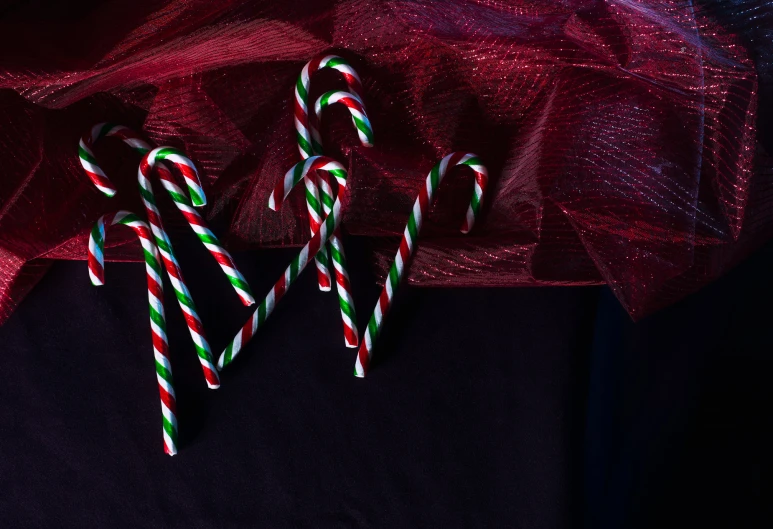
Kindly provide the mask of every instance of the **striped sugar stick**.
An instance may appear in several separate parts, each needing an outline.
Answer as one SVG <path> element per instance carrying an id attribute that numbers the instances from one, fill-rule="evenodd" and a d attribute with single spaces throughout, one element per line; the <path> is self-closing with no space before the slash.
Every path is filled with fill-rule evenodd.
<path id="1" fill-rule="evenodd" d="M 444 158 L 432 168 L 415 202 L 401 241 L 400 246 L 385 282 L 384 287 L 367 326 L 358 354 L 354 370 L 355 376 L 362 377 L 366 375 L 373 351 L 373 347 L 382 327 L 384 317 L 390 307 L 395 293 L 404 275 L 410 259 L 416 249 L 417 239 L 424 218 L 428 213 L 438 187 L 448 171 L 456 166 L 469 166 L 475 174 L 474 192 L 461 231 L 466 234 L 471 230 L 479 213 L 488 178 L 488 172 L 476 155 L 470 153 L 454 152 Z"/>
<path id="2" fill-rule="evenodd" d="M 343 91 L 332 91 L 324 94 L 318 99 L 315 105 L 315 113 L 318 123 L 321 117 L 321 112 L 326 108 L 336 103 L 340 103 L 346 106 L 351 113 L 353 125 L 357 131 L 361 144 L 366 147 L 373 147 L 373 133 L 371 124 L 365 110 L 363 102 L 359 96 Z M 321 138 L 319 142 L 315 142 L 315 153 L 322 153 Z M 319 137 L 319 132 L 314 129 L 314 133 Z"/>
<path id="3" fill-rule="evenodd" d="M 323 221 L 318 231 L 291 262 L 280 279 L 275 284 L 264 300 L 260 303 L 249 319 L 222 353 L 218 360 L 218 368 L 221 369 L 230 364 L 269 316 L 285 292 L 325 243 L 339 225 L 343 208 L 346 202 L 345 190 L 347 173 L 341 164 L 329 158 L 321 156 L 313 156 L 297 164 L 287 172 L 282 181 L 276 187 L 269 198 L 269 207 L 276 212 L 294 186 L 300 182 L 310 171 L 326 171 L 334 177 L 339 187 L 339 191 L 330 213 Z"/>
<path id="4" fill-rule="evenodd" d="M 143 157 L 138 173 L 138 180 L 141 196 L 147 215 L 151 231 L 153 235 L 185 319 L 200 361 L 208 387 L 215 389 L 220 385 L 219 376 L 212 362 L 210 347 L 205 337 L 203 328 L 170 241 L 163 227 L 149 178 L 153 168 L 148 161 L 149 152 Z M 112 135 L 119 136 L 128 144 L 139 151 L 148 147 L 146 143 L 129 129 L 120 126 L 116 127 L 108 124 L 100 124 L 93 127 L 90 134 L 81 140 L 79 153 L 83 162 L 84 158 L 83 153 L 90 154 L 89 167 L 84 166 L 87 172 L 91 169 L 99 169 L 90 148 L 97 139 L 112 132 Z M 194 189 L 193 194 L 198 195 Z"/>
<path id="5" fill-rule="evenodd" d="M 138 171 L 138 181 L 142 200 L 145 207 L 150 227 L 163 260 L 193 341 L 208 386 L 213 389 L 218 388 L 220 384 L 219 376 L 214 366 L 210 346 L 204 334 L 204 329 L 187 286 L 183 278 L 181 269 L 172 249 L 171 242 L 163 228 L 149 177 L 152 173 L 155 164 L 164 160 L 176 165 L 182 165 L 190 171 L 191 162 L 177 151 L 168 147 L 159 147 L 148 152 L 141 160 Z"/>
<path id="6" fill-rule="evenodd" d="M 205 195 L 201 187 L 195 167 L 189 162 L 179 166 L 193 201 L 177 186 L 167 165 L 159 162 L 156 167 L 162 184 L 197 236 L 216 260 L 226 275 L 243 304 L 252 305 L 255 301 L 247 282 L 237 268 L 231 256 L 209 228 L 200 214 L 192 206 L 203 206 L 206 202 Z M 101 123 L 94 126 L 88 134 L 81 138 L 79 146 L 79 157 L 84 170 L 95 185 L 108 196 L 113 196 L 116 190 L 97 163 L 92 150 L 93 144 L 102 137 L 116 137 L 143 155 L 150 151 L 152 147 L 134 131 L 124 126 L 107 123 Z"/>
<path id="7" fill-rule="evenodd" d="M 321 145 L 314 146 L 315 139 L 320 137 L 310 118 L 309 99 L 310 81 L 313 74 L 319 70 L 326 68 L 334 69 L 341 73 L 347 85 L 349 92 L 362 97 L 362 85 L 359 77 L 352 67 L 342 58 L 334 55 L 319 55 L 305 65 L 296 83 L 294 94 L 295 98 L 294 111 L 297 143 L 302 160 L 314 155 L 322 154 Z M 316 233 L 322 220 L 323 212 L 320 202 L 318 183 L 315 178 L 310 178 L 305 181 L 306 191 L 306 200 L 311 234 Z M 329 291 L 331 287 L 331 281 L 327 249 L 323 248 L 316 256 L 315 263 L 317 270 L 319 290 Z"/>
<path id="8" fill-rule="evenodd" d="M 356 312 L 350 283 L 345 254 L 339 228 L 334 233 L 329 243 L 335 276 L 341 314 L 344 330 L 345 345 L 350 348 L 356 348 L 359 344 L 359 335 L 356 323 Z M 356 96 L 347 92 L 328 92 L 319 98 L 315 105 L 315 114 L 319 124 L 323 110 L 331 105 L 338 103 L 343 104 L 350 112 L 362 144 L 366 147 L 371 147 L 373 143 L 373 135 L 370 123 L 361 100 Z M 320 173 L 317 177 L 318 186 L 323 212 L 328 215 L 334 202 L 333 191 L 328 178 L 324 173 Z M 315 147 L 321 149 L 321 142 L 317 142 Z"/>
<path id="9" fill-rule="evenodd" d="M 176 412 L 176 401 L 169 355 L 163 297 L 162 269 L 158 250 L 153 241 L 153 237 L 147 224 L 142 221 L 134 214 L 126 211 L 119 212 L 102 216 L 93 227 L 89 240 L 88 267 L 92 284 L 99 286 L 104 284 L 104 254 L 105 226 L 121 224 L 130 227 L 138 235 L 143 249 L 147 279 L 151 331 L 157 378 L 162 410 L 164 451 L 173 457 L 177 452 L 177 442 L 178 432 Z"/>
<path id="10" fill-rule="evenodd" d="M 319 188 L 316 177 L 313 175 L 304 179 L 308 215 L 310 231 L 312 235 L 318 231 L 320 226 L 323 221 L 323 209 L 320 200 Z M 317 272 L 318 287 L 320 291 L 327 292 L 331 290 L 331 280 L 329 268 L 329 259 L 326 246 L 324 246 L 317 254 L 315 258 L 315 265 Z"/>

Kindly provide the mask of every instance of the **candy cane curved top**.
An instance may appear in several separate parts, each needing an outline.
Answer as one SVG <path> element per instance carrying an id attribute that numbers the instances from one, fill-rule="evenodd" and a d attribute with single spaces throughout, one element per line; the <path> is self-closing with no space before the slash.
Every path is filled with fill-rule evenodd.
<path id="1" fill-rule="evenodd" d="M 174 164 L 181 164 L 180 170 L 191 161 L 174 149 L 167 147 L 159 147 L 148 152 L 141 160 L 138 171 L 138 181 L 140 185 L 141 196 L 145 205 L 150 225 L 161 253 L 171 281 L 191 335 L 208 386 L 214 389 L 220 386 L 219 376 L 214 366 L 210 347 L 204 333 L 203 325 L 196 309 L 192 298 L 183 278 L 179 264 L 171 249 L 171 242 L 161 226 L 160 217 L 150 183 L 149 178 L 154 166 L 161 160 L 166 160 Z"/>
<path id="2" fill-rule="evenodd" d="M 274 211 L 278 210 L 294 187 L 310 173 L 318 171 L 324 171 L 333 176 L 339 187 L 339 192 L 343 190 L 346 186 L 347 180 L 347 172 L 341 164 L 331 158 L 324 156 L 314 156 L 298 163 L 286 173 L 281 181 L 276 185 L 269 198 L 268 207 Z"/>
<path id="3" fill-rule="evenodd" d="M 162 271 L 159 252 L 153 241 L 153 236 L 149 227 L 134 214 L 127 211 L 120 211 L 114 214 L 110 214 L 100 217 L 91 232 L 89 240 L 88 266 L 91 282 L 95 285 L 104 285 L 104 253 L 105 225 L 122 224 L 134 230 L 141 242 L 145 260 L 148 292 L 150 321 L 158 387 L 160 396 L 163 419 L 163 435 L 165 452 L 171 455 L 177 454 L 177 440 L 178 430 L 176 412 L 176 400 L 172 377 L 172 370 L 169 356 L 163 300 L 163 283 L 161 275 Z"/>
<path id="4" fill-rule="evenodd" d="M 391 305 L 392 300 L 408 265 L 409 260 L 416 248 L 416 241 L 424 219 L 428 212 L 440 183 L 451 168 L 458 166 L 469 166 L 475 174 L 475 183 L 473 193 L 461 231 L 466 234 L 471 230 L 480 211 L 483 196 L 488 180 L 488 172 L 476 155 L 470 153 L 454 152 L 444 158 L 432 168 L 415 202 L 403 235 L 400 246 L 385 282 L 384 287 L 367 326 L 357 357 L 354 373 L 356 377 L 364 377 L 367 372 L 373 350 L 373 346 L 380 332 L 384 317 Z"/>
<path id="5" fill-rule="evenodd" d="M 367 147 L 372 146 L 372 130 L 362 99 L 362 86 L 359 78 L 355 71 L 339 57 L 327 56 L 309 63 L 302 73 L 295 91 L 296 99 L 296 123 L 299 151 L 303 159 L 313 155 L 323 155 L 322 142 L 318 128 L 322 110 L 329 105 L 343 99 L 342 103 L 346 104 L 352 114 L 352 119 L 362 144 Z M 346 346 L 352 348 L 359 346 L 359 334 L 356 323 L 356 313 L 343 246 L 340 236 L 336 233 L 330 239 L 329 243 L 332 260 L 328 257 L 327 244 L 316 254 L 315 261 L 318 274 L 318 286 L 321 291 L 331 291 L 331 278 L 329 264 L 333 265 Z M 328 214 L 334 201 L 333 194 L 325 173 L 321 172 L 305 178 L 307 207 L 311 234 L 317 232 L 324 216 Z M 310 76 L 317 67 L 328 67 L 336 69 L 341 72 L 348 85 L 349 92 L 331 92 L 326 94 L 317 102 L 315 115 L 317 120 L 309 119 L 310 104 L 308 87 Z M 311 144 L 308 143 L 308 132 L 311 132 Z"/>
<path id="6" fill-rule="evenodd" d="M 296 83 L 295 94 L 295 125 L 297 133 L 297 141 L 301 157 L 305 159 L 315 154 L 322 153 L 313 144 L 313 138 L 319 136 L 311 132 L 315 130 L 309 119 L 308 98 L 311 76 L 316 72 L 325 68 L 329 68 L 339 71 L 342 75 L 347 85 L 349 92 L 362 99 L 363 91 L 361 80 L 356 72 L 343 58 L 333 55 L 321 55 L 308 62 L 304 67 Z"/>
<path id="7" fill-rule="evenodd" d="M 321 120 L 321 114 L 324 109 L 336 103 L 340 103 L 347 107 L 351 114 L 353 123 L 358 134 L 361 144 L 365 147 L 373 147 L 373 133 L 372 128 L 361 98 L 348 92 L 340 91 L 331 91 L 322 95 L 315 103 L 315 112 L 318 124 Z M 316 135 L 315 140 L 315 151 L 318 155 L 322 153 L 321 138 L 317 129 L 311 131 Z"/>
<path id="8" fill-rule="evenodd" d="M 91 128 L 89 132 L 82 137 L 79 142 L 79 157 L 81 164 L 87 175 L 98 189 L 108 197 L 114 196 L 117 190 L 99 165 L 92 150 L 94 144 L 102 137 L 113 136 L 117 137 L 142 154 L 148 152 L 152 147 L 130 129 L 126 127 L 109 123 L 98 123 Z"/>
<path id="9" fill-rule="evenodd" d="M 191 201 L 193 205 L 198 207 L 206 205 L 206 197 L 202 188 L 197 169 L 191 160 L 181 151 L 172 147 L 164 146 L 153 148 L 148 154 L 146 159 L 151 169 L 159 162 L 165 160 L 176 166 L 182 175 L 189 191 Z"/>
<path id="10" fill-rule="evenodd" d="M 168 166 L 163 161 L 155 161 L 156 173 L 165 189 L 170 195 L 175 205 L 182 213 L 198 237 L 221 267 L 244 305 L 251 305 L 255 302 L 249 286 L 230 255 L 207 225 L 202 216 L 194 209 L 194 205 L 183 190 L 177 185 Z M 117 137 L 144 156 L 153 148 L 134 131 L 124 126 L 105 123 L 96 124 L 81 140 L 79 147 L 79 158 L 88 176 L 102 192 L 110 196 L 115 195 L 115 190 L 96 162 L 90 147 L 100 138 L 108 136 Z M 197 173 L 194 179 L 191 175 L 197 171 L 190 160 L 183 156 L 183 163 L 177 165 L 185 177 L 192 197 L 201 197 L 197 205 L 203 205 L 203 195 Z M 148 200 L 152 192 L 150 180 L 144 181 L 140 179 L 140 191 L 144 200 Z M 156 200 L 151 200 L 152 205 Z M 155 227 L 161 228 L 160 224 Z"/>
<path id="11" fill-rule="evenodd" d="M 143 155 L 152 150 L 151 146 L 135 132 L 127 127 L 108 123 L 100 123 L 93 126 L 89 132 L 79 140 L 79 159 L 85 171 L 96 187 L 108 197 L 114 196 L 117 190 L 99 165 L 92 150 L 94 143 L 102 137 L 116 137 Z M 155 151 L 163 151 L 154 155 L 153 160 L 162 160 L 166 159 L 177 166 L 181 173 L 189 190 L 191 202 L 197 207 L 206 205 L 206 198 L 195 165 L 181 151 L 168 147 L 160 147 Z M 165 165 L 159 164 L 160 169 L 169 171 Z"/>
<path id="12" fill-rule="evenodd" d="M 308 263 L 317 254 L 339 225 L 345 204 L 347 173 L 343 166 L 329 157 L 315 156 L 300 162 L 290 169 L 275 188 L 269 199 L 269 207 L 275 211 L 280 207 L 291 190 L 312 171 L 325 171 L 334 177 L 339 187 L 339 191 L 330 213 L 325 217 L 319 229 L 289 265 L 284 273 L 223 352 L 218 360 L 218 368 L 221 369 L 230 364 L 269 316 L 278 302 Z"/>

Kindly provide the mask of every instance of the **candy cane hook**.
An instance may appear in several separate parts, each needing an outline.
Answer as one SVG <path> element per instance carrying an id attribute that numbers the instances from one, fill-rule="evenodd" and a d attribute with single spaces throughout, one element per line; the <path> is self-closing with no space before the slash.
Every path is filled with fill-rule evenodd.
<path id="1" fill-rule="evenodd" d="M 436 189 L 449 170 L 456 166 L 468 166 L 474 171 L 475 177 L 474 191 L 461 231 L 465 234 L 471 230 L 479 213 L 488 178 L 488 172 L 476 155 L 469 153 L 455 152 L 443 158 L 430 172 L 422 189 L 414 205 L 403 235 L 400 246 L 385 282 L 384 287 L 367 326 L 358 354 L 354 370 L 355 377 L 365 377 L 372 357 L 374 344 L 381 330 L 383 319 L 390 307 L 395 293 L 404 275 L 410 259 L 416 248 L 417 240 L 423 219 L 427 214 L 435 196 Z"/>
<path id="2" fill-rule="evenodd" d="M 351 348 L 356 348 L 359 344 L 359 335 L 356 323 L 356 311 L 350 283 L 345 254 L 339 227 L 331 237 L 329 243 L 335 275 L 340 310 L 344 329 L 345 346 Z M 353 123 L 358 133 L 361 143 L 366 147 L 371 147 L 373 143 L 373 132 L 363 104 L 359 97 L 351 93 L 338 91 L 339 92 L 327 92 L 318 99 L 315 105 L 315 114 L 317 118 L 317 123 L 321 123 L 321 116 L 324 109 L 334 104 L 342 104 L 350 111 Z M 329 214 L 333 199 L 333 191 L 325 174 L 321 173 L 316 177 L 323 213 Z M 314 181 L 313 177 L 308 176 L 305 180 L 308 192 L 310 182 Z M 321 139 L 314 144 L 321 150 Z"/>
<path id="3" fill-rule="evenodd" d="M 218 360 L 218 368 L 221 369 L 230 364 L 266 320 L 289 287 L 297 278 L 309 262 L 321 249 L 340 223 L 342 212 L 346 203 L 346 185 L 347 173 L 341 164 L 329 158 L 321 156 L 313 156 L 297 164 L 287 172 L 282 181 L 276 187 L 269 198 L 269 208 L 277 211 L 290 191 L 311 171 L 325 171 L 334 177 L 340 189 L 329 214 L 323 221 L 319 229 L 287 268 L 282 276 L 275 284 L 264 300 L 260 303 L 249 319 L 222 353 Z"/>
<path id="4" fill-rule="evenodd" d="M 206 221 L 193 207 L 205 205 L 206 199 L 195 167 L 192 162 L 178 151 L 174 151 L 180 156 L 169 160 L 176 160 L 175 165 L 179 168 L 189 190 L 190 199 L 176 183 L 167 165 L 163 163 L 157 163 L 157 172 L 163 186 L 200 240 L 216 260 L 244 305 L 252 305 L 255 301 L 248 284 L 237 268 L 231 256 L 208 227 Z M 153 148 L 135 132 L 124 126 L 105 123 L 101 123 L 92 127 L 91 131 L 82 137 L 79 144 L 79 158 L 85 171 L 97 188 L 109 197 L 115 196 L 116 190 L 97 162 L 92 150 L 94 143 L 102 137 L 115 137 L 120 139 L 143 156 Z M 155 197 L 151 200 L 155 205 Z"/>
<path id="5" fill-rule="evenodd" d="M 362 100 L 363 88 L 359 77 L 355 70 L 342 58 L 334 55 L 319 55 L 304 66 L 295 86 L 295 125 L 297 133 L 296 137 L 301 158 L 306 159 L 311 156 L 323 154 L 317 128 L 310 118 L 310 108 L 309 93 L 311 76 L 320 69 L 328 68 L 338 71 L 346 82 L 348 91 Z M 323 183 L 317 178 L 309 178 L 305 180 L 306 190 L 306 200 L 309 219 L 310 231 L 312 235 L 318 230 L 323 216 L 323 210 L 320 193 L 319 186 Z M 315 258 L 318 280 L 318 286 L 321 291 L 331 291 L 331 280 L 327 247 L 323 247 Z M 332 196 L 328 195 L 332 204 Z"/>
<path id="6" fill-rule="evenodd" d="M 209 363 L 202 361 L 202 366 L 208 387 L 214 389 L 219 387 L 219 377 L 211 362 L 211 351 L 204 335 L 203 327 L 189 292 L 170 240 L 163 227 L 149 178 L 152 167 L 147 163 L 147 153 L 141 162 L 138 177 L 141 196 L 152 233 L 178 300 L 178 301 L 201 362 L 202 355 L 210 357 Z M 140 151 L 150 146 L 125 127 L 100 124 L 93 127 L 89 134 L 82 138 L 79 151 L 82 164 L 93 181 L 92 173 L 104 178 L 104 173 L 98 166 L 90 148 L 97 139 L 109 133 L 123 139 L 125 143 Z M 92 157 L 87 161 L 88 165 L 84 162 L 84 152 Z M 161 171 L 169 172 L 168 167 L 164 167 Z M 106 176 L 99 185 L 105 184 Z M 99 173 L 94 172 L 97 168 Z"/>
<path id="7" fill-rule="evenodd" d="M 176 413 L 176 401 L 169 355 L 163 299 L 163 282 L 161 276 L 162 270 L 157 247 L 153 242 L 149 227 L 134 214 L 126 211 L 119 212 L 102 216 L 93 227 L 89 240 L 88 266 L 91 282 L 98 286 L 104 284 L 104 253 L 105 225 L 114 225 L 121 224 L 132 228 L 139 237 L 143 249 L 147 279 L 150 321 L 157 379 L 162 409 L 164 450 L 168 455 L 175 455 L 177 451 L 177 441 L 178 431 Z"/>
<path id="8" fill-rule="evenodd" d="M 361 80 L 356 72 L 343 58 L 333 55 L 317 56 L 305 65 L 296 83 L 295 92 L 295 125 L 299 150 L 302 158 L 305 159 L 321 152 L 321 145 L 312 145 L 319 133 L 315 134 L 316 128 L 309 122 L 309 92 L 311 76 L 316 72 L 325 68 L 335 69 L 341 73 L 347 85 L 349 91 L 362 101 L 363 91 Z"/>
<path id="9" fill-rule="evenodd" d="M 146 209 L 150 226 L 156 239 L 156 243 L 162 256 L 171 282 L 188 327 L 206 381 L 209 387 L 214 389 L 220 386 L 219 376 L 214 365 L 210 346 L 205 336 L 203 326 L 190 293 L 183 279 L 181 270 L 178 262 L 172 251 L 171 242 L 163 229 L 149 178 L 156 164 L 164 160 L 180 166 L 181 172 L 185 173 L 185 167 L 189 170 L 192 163 L 186 157 L 170 147 L 158 147 L 148 152 L 141 160 L 138 171 L 138 181 L 140 186 L 141 196 Z"/>

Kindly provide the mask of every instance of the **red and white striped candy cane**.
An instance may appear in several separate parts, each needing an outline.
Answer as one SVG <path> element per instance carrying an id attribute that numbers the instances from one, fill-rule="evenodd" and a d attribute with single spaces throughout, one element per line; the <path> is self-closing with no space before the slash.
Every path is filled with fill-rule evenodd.
<path id="1" fill-rule="evenodd" d="M 244 305 L 252 305 L 255 301 L 248 284 L 237 268 L 231 256 L 208 226 L 204 219 L 192 206 L 203 206 L 207 202 L 199 181 L 197 172 L 192 163 L 178 164 L 189 190 L 192 201 L 176 183 L 167 165 L 158 163 L 157 170 L 161 183 L 198 237 L 218 263 Z M 101 123 L 92 127 L 91 131 L 80 139 L 79 156 L 82 166 L 93 183 L 107 196 L 114 196 L 116 189 L 105 175 L 102 169 L 98 164 L 92 150 L 93 144 L 102 137 L 116 137 L 143 155 L 153 148 L 134 131 L 124 126 L 105 123 Z"/>
<path id="2" fill-rule="evenodd" d="M 295 98 L 295 125 L 297 132 L 297 142 L 301 158 L 305 160 L 311 156 L 323 154 L 319 140 L 319 134 L 310 116 L 310 109 L 309 92 L 311 78 L 315 72 L 325 68 L 333 69 L 341 73 L 347 85 L 349 92 L 362 99 L 362 85 L 359 77 L 355 70 L 342 58 L 334 55 L 319 55 L 305 65 L 296 83 L 294 94 Z M 305 181 L 306 189 L 306 198 L 310 229 L 312 235 L 318 230 L 323 216 L 323 209 L 320 203 L 319 183 L 316 178 L 310 178 Z M 329 291 L 331 287 L 331 279 L 329 270 L 327 249 L 323 248 L 317 255 L 315 263 L 317 269 L 319 290 Z"/>
<path id="3" fill-rule="evenodd" d="M 362 100 L 359 96 L 343 91 L 330 91 L 319 97 L 315 105 L 315 113 L 318 123 L 321 119 L 321 114 L 324 109 L 334 104 L 339 103 L 347 107 L 352 117 L 352 121 L 361 143 L 365 147 L 373 147 L 373 131 Z M 321 138 L 317 130 L 313 128 L 313 133 L 317 135 L 318 141 L 315 142 L 315 154 L 322 153 L 322 147 Z"/>
<path id="4" fill-rule="evenodd" d="M 306 266 L 334 232 L 340 223 L 342 211 L 346 203 L 345 190 L 347 173 L 341 164 L 329 158 L 321 156 L 313 156 L 297 164 L 287 172 L 282 181 L 276 187 L 269 198 L 269 207 L 273 210 L 277 210 L 294 186 L 300 182 L 311 171 L 326 171 L 334 177 L 339 187 L 339 191 L 329 214 L 323 221 L 319 229 L 287 268 L 282 276 L 275 284 L 267 296 L 258 306 L 250 318 L 229 344 L 218 359 L 218 368 L 221 369 L 230 364 L 269 316 L 280 299 Z"/>
<path id="5" fill-rule="evenodd" d="M 192 172 L 192 162 L 177 150 L 169 147 L 158 147 L 147 153 L 141 160 L 138 171 L 138 179 L 141 195 L 146 211 L 151 229 L 155 237 L 157 245 L 162 257 L 192 338 L 208 386 L 213 389 L 219 387 L 220 383 L 219 376 L 215 368 L 210 347 L 204 333 L 204 329 L 187 286 L 183 279 L 179 264 L 171 249 L 171 242 L 163 229 L 158 209 L 155 202 L 155 198 L 149 178 L 155 165 L 159 162 L 164 160 L 177 166 L 183 174 Z"/>
<path id="6" fill-rule="evenodd" d="M 321 145 L 313 145 L 314 137 L 318 137 L 318 133 L 314 134 L 316 129 L 309 119 L 309 98 L 310 78 L 316 71 L 326 68 L 331 68 L 340 72 L 346 82 L 349 91 L 361 100 L 363 95 L 362 84 L 358 75 L 350 65 L 343 58 L 333 55 L 322 55 L 313 59 L 305 65 L 296 83 L 295 92 L 295 125 L 297 133 L 297 141 L 301 157 L 305 159 L 321 152 Z"/>
<path id="7" fill-rule="evenodd" d="M 335 276 L 346 347 L 355 348 L 359 345 L 359 335 L 356 320 L 356 311 L 350 283 L 345 254 L 339 227 L 330 239 L 329 243 Z M 315 114 L 317 118 L 317 123 L 321 123 L 321 115 L 325 108 L 336 103 L 343 104 L 351 113 L 353 123 L 357 131 L 363 146 L 370 148 L 373 144 L 373 132 L 362 102 L 359 97 L 347 92 L 327 92 L 318 99 L 315 105 Z M 328 215 L 333 201 L 333 191 L 325 173 L 320 173 L 316 176 L 323 213 Z M 306 177 L 307 190 L 310 181 L 314 180 L 314 175 Z M 316 148 L 322 149 L 321 140 L 315 143 Z"/>
<path id="8" fill-rule="evenodd" d="M 152 169 L 145 154 L 138 173 L 138 182 L 141 196 L 155 241 L 172 284 L 199 357 L 208 387 L 215 389 L 220 385 L 219 376 L 211 360 L 211 351 L 193 300 L 188 289 L 178 262 L 174 254 L 171 242 L 163 227 L 149 178 Z M 143 150 L 147 144 L 128 129 L 107 124 L 100 124 L 93 127 L 89 134 L 80 140 L 79 153 L 82 165 L 94 182 L 94 175 L 104 178 L 99 185 L 105 184 L 106 178 L 95 160 L 91 147 L 97 139 L 111 132 L 115 135 L 121 135 L 126 143 L 138 150 Z M 188 179 L 199 178 L 190 169 L 192 162 L 188 161 L 177 166 Z M 192 196 L 198 197 L 199 202 L 203 201 L 203 191 L 199 192 L 200 186 L 197 180 L 189 183 Z"/>
<path id="9" fill-rule="evenodd" d="M 367 326 L 363 340 L 359 350 L 354 370 L 355 377 L 365 377 L 373 352 L 373 347 L 382 327 L 384 317 L 390 307 L 395 293 L 404 275 L 410 259 L 416 249 L 417 239 L 424 218 L 428 213 L 438 186 L 449 170 L 456 166 L 468 166 L 474 171 L 475 177 L 474 192 L 461 231 L 466 234 L 471 230 L 479 213 L 488 178 L 488 172 L 476 155 L 470 153 L 454 152 L 444 158 L 432 168 L 414 205 L 403 235 L 400 246 L 385 282 L 384 287 Z"/>
<path id="10" fill-rule="evenodd" d="M 98 286 L 104 284 L 104 255 L 105 225 L 121 224 L 130 227 L 139 237 L 143 250 L 147 277 L 150 323 L 158 386 L 162 408 L 164 449 L 167 454 L 174 456 L 177 452 L 177 442 L 178 430 L 176 412 L 176 401 L 169 355 L 163 299 L 163 283 L 161 275 L 162 271 L 157 247 L 153 242 L 153 237 L 148 226 L 134 214 L 126 211 L 119 212 L 102 216 L 93 227 L 89 241 L 88 265 L 91 282 Z"/>

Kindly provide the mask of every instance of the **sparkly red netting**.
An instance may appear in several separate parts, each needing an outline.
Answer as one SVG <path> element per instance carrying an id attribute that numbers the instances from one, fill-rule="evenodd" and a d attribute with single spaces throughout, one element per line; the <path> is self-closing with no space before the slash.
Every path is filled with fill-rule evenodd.
<path id="1" fill-rule="evenodd" d="M 332 51 L 345 56 L 361 75 L 377 144 L 372 150 L 360 147 L 344 109 L 332 110 L 324 134 L 329 152 L 350 165 L 351 205 L 343 222 L 350 233 L 374 237 L 374 264 L 384 273 L 419 187 L 434 162 L 454 149 L 478 153 L 489 168 L 492 183 L 482 219 L 469 237 L 458 234 L 472 178 L 451 179 L 443 186 L 410 272 L 412 283 L 425 286 L 610 285 L 635 318 L 683 296 L 718 276 L 770 235 L 773 186 L 762 174 L 771 162 L 754 164 L 757 77 L 751 58 L 739 38 L 699 7 L 680 1 L 468 1 L 230 2 L 206 1 L 52 2 L 44 9 L 32 2 L 6 8 L 0 20 L 0 148 L 3 162 L 0 189 L 0 322 L 5 319 L 54 259 L 86 259 L 87 230 L 102 213 L 126 207 L 139 212 L 134 176 L 138 158 L 121 144 L 106 139 L 96 152 L 120 192 L 113 200 L 102 197 L 83 174 L 77 156 L 78 137 L 95 122 L 112 121 L 141 129 L 153 142 L 181 147 L 199 164 L 210 203 L 207 214 L 231 226 L 223 238 L 234 249 L 302 244 L 308 236 L 301 195 L 279 214 L 265 207 L 274 182 L 299 159 L 293 138 L 292 89 L 303 64 L 319 52 Z M 332 71 L 314 77 L 312 95 L 345 85 Z M 108 258 L 134 260 L 140 255 L 117 236 Z"/>

